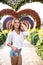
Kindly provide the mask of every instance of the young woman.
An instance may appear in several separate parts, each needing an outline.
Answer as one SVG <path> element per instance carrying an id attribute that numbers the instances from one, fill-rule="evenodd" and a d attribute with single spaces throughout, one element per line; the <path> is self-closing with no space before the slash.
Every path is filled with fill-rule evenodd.
<path id="1" fill-rule="evenodd" d="M 28 35 L 27 29 L 24 24 L 23 26 L 23 23 L 20 23 L 18 19 L 14 19 L 16 20 L 13 20 L 13 22 L 12 26 L 13 24 L 12 31 L 8 33 L 8 37 L 7 38 L 6 43 L 10 48 L 11 46 L 10 56 L 11 60 L 11 64 L 14 65 L 22 65 L 22 59 L 21 52 L 23 44 L 24 39 L 25 38 L 23 37 Z M 11 43 L 12 41 L 12 45 Z M 22 31 L 21 32 L 21 30 L 22 30 Z"/>

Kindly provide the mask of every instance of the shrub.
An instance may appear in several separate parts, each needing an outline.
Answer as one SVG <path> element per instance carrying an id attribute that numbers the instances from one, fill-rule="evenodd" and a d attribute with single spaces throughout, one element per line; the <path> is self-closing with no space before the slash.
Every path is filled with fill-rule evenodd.
<path id="1" fill-rule="evenodd" d="M 4 30 L 0 32 L 0 47 L 3 43 L 4 44 L 5 41 L 8 33 L 10 31 L 6 30 Z"/>

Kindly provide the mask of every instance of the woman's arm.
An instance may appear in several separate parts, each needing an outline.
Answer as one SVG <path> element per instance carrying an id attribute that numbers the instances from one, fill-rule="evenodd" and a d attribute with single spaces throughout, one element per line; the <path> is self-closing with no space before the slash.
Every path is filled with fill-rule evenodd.
<path id="1" fill-rule="evenodd" d="M 22 23 L 21 22 L 21 27 L 23 35 L 26 36 L 27 36 L 29 32 L 28 33 L 28 28 Z"/>
<path id="2" fill-rule="evenodd" d="M 11 47 L 15 52 L 18 52 L 18 48 L 17 48 L 12 45 L 10 44 L 12 43 L 8 43 L 7 46 Z"/>
<path id="3" fill-rule="evenodd" d="M 18 50 L 19 49 L 15 47 L 11 44 L 12 38 L 12 33 L 9 33 L 7 37 L 6 42 L 7 46 L 11 47 L 16 53 Z"/>

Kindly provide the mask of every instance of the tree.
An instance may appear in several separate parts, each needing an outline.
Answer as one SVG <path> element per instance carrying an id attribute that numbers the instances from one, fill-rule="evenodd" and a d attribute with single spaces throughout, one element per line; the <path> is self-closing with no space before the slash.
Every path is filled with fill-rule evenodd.
<path id="1" fill-rule="evenodd" d="M 18 10 L 20 7 L 21 6 L 28 2 L 30 3 L 31 2 L 42 2 L 43 4 L 43 0 L 0 0 L 0 2 L 6 3 L 7 4 L 16 10 Z"/>
<path id="2" fill-rule="evenodd" d="M 42 2 L 43 4 L 43 0 L 33 0 L 33 2 L 37 1 L 38 2 Z"/>

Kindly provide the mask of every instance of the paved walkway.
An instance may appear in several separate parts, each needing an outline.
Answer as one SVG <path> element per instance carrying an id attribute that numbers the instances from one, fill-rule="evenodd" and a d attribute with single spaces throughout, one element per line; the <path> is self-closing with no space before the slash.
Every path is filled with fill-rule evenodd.
<path id="1" fill-rule="evenodd" d="M 23 59 L 22 63 L 23 61 L 22 65 L 43 65 L 43 61 L 41 59 L 37 54 L 35 51 L 35 47 L 27 42 L 25 41 L 22 52 L 21 51 L 22 55 L 22 59 Z M 10 48 L 6 46 L 2 47 L 4 48 L 0 48 L 0 65 L 11 65 L 10 60 L 9 54 L 10 50 Z"/>

